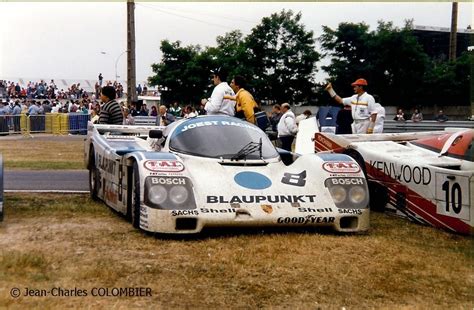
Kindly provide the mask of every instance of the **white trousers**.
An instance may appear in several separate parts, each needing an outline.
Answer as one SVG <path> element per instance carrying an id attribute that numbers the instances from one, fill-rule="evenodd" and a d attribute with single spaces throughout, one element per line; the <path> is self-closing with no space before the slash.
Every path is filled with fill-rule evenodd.
<path id="1" fill-rule="evenodd" d="M 369 124 L 369 119 L 365 119 L 363 120 L 354 120 L 353 124 L 352 125 L 352 130 L 354 134 L 366 134 Z"/>

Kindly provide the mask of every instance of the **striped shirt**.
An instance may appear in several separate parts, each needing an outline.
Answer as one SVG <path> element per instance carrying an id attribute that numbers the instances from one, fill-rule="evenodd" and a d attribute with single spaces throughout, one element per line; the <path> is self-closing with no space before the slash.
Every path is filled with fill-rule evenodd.
<path id="1" fill-rule="evenodd" d="M 111 100 L 104 104 L 101 108 L 99 122 L 99 124 L 109 124 L 122 125 L 123 123 L 123 114 L 120 106 L 119 103 L 114 100 Z"/>

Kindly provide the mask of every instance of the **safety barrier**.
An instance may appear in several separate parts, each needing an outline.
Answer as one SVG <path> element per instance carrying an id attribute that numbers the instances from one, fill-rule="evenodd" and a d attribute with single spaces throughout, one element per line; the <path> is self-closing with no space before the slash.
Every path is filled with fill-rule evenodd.
<path id="1" fill-rule="evenodd" d="M 83 135 L 87 134 L 87 124 L 90 117 L 88 114 L 78 113 L 49 113 L 38 115 L 28 115 L 23 113 L 19 115 L 0 115 L 0 135 L 17 134 L 25 134 L 27 135 L 36 133 L 63 134 L 79 134 Z"/>
<path id="2" fill-rule="evenodd" d="M 431 121 L 411 122 L 413 121 L 400 122 L 392 120 L 385 120 L 384 125 L 384 132 L 389 133 L 411 132 L 430 131 L 444 130 L 446 128 L 474 128 L 474 121 L 449 121 L 443 122 Z"/>
<path id="3" fill-rule="evenodd" d="M 134 125 L 141 125 L 145 126 L 150 125 L 156 125 L 157 116 L 135 116 L 134 119 Z"/>

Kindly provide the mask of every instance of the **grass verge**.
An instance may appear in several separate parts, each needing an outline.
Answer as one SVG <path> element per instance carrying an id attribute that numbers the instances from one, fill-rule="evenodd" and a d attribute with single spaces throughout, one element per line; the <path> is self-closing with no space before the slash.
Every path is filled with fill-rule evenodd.
<path id="1" fill-rule="evenodd" d="M 0 140 L 0 152 L 3 156 L 4 168 L 7 169 L 84 169 L 83 149 L 84 141 L 77 139 L 65 139 L 61 140 L 51 141 L 43 140 L 39 141 L 34 138 L 29 139 L 7 140 Z"/>
<path id="2" fill-rule="evenodd" d="M 30 195 L 6 194 L 6 219 L 0 226 L 0 303 L 5 306 L 53 308 L 78 307 L 85 304 L 98 307 L 206 308 L 342 308 L 472 308 L 474 297 L 473 250 L 472 238 L 452 234 L 377 213 L 371 214 L 372 228 L 368 234 L 358 235 L 286 231 L 269 232 L 255 231 L 210 234 L 200 238 L 188 239 L 169 239 L 145 234 L 133 229 L 129 223 L 100 203 L 93 202 L 86 195 Z M 87 290 L 88 295 L 84 297 L 26 297 L 12 298 L 9 291 L 14 287 L 19 287 L 23 295 L 25 288 L 48 291 L 55 287 L 70 289 L 77 288 Z M 104 297 L 92 296 L 93 287 L 149 287 L 152 294 L 146 297 Z"/>

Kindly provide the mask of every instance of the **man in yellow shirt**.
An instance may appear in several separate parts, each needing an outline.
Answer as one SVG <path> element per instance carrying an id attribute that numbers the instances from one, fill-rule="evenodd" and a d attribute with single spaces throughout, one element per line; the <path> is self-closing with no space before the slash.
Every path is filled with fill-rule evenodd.
<path id="1" fill-rule="evenodd" d="M 258 106 L 252 95 L 245 89 L 246 85 L 246 81 L 245 78 L 237 74 L 232 80 L 230 86 L 236 94 L 235 96 L 224 96 L 224 99 L 230 99 L 236 101 L 236 116 L 243 113 L 247 121 L 251 123 L 256 124 L 255 113 L 254 108 L 257 108 Z"/>

